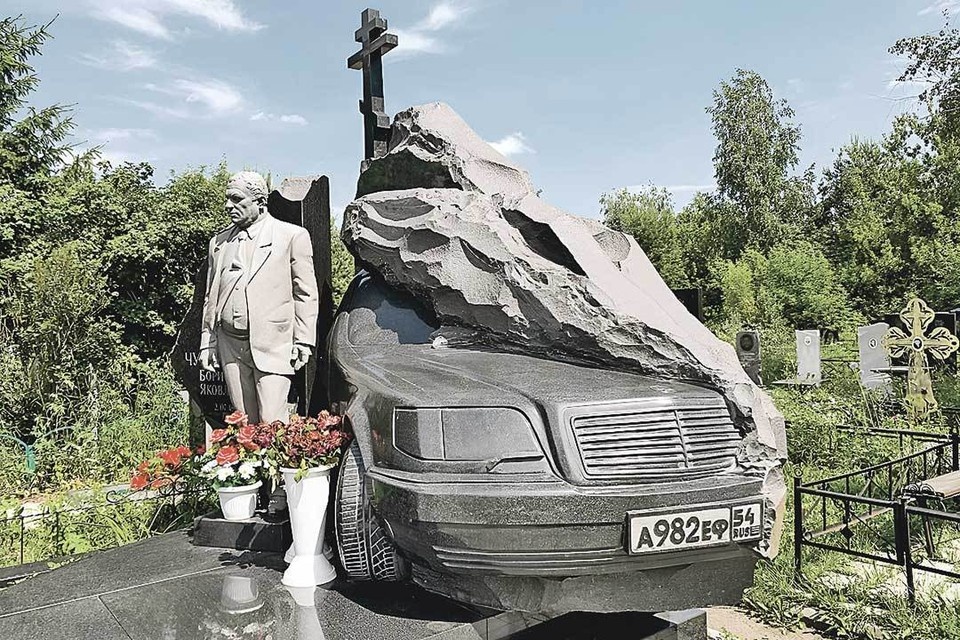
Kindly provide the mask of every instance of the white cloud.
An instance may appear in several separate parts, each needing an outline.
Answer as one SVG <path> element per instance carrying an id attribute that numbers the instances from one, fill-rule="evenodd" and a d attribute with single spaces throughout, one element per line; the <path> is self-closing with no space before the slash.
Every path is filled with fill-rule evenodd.
<path id="1" fill-rule="evenodd" d="M 288 115 L 281 115 L 279 119 L 282 123 L 298 125 L 302 126 L 308 124 L 306 118 L 297 114 L 290 114 Z"/>
<path id="2" fill-rule="evenodd" d="M 953 15 L 960 12 L 960 0 L 941 0 L 921 9 L 918 13 L 918 15 L 925 15 L 933 13 L 942 14 Z"/>
<path id="3" fill-rule="evenodd" d="M 106 129 L 92 130 L 87 133 L 92 140 L 105 143 L 109 142 L 126 141 L 136 139 L 147 139 L 154 140 L 158 139 L 157 133 L 153 129 L 135 128 L 104 128 Z"/>
<path id="4" fill-rule="evenodd" d="M 494 149 L 503 155 L 508 156 L 516 155 L 526 153 L 536 153 L 526 142 L 525 136 L 520 132 L 515 132 L 495 141 L 489 143 Z"/>
<path id="5" fill-rule="evenodd" d="M 250 116 L 250 121 L 275 122 L 300 126 L 304 126 L 309 123 L 306 118 L 298 114 L 288 114 L 278 115 L 261 111 L 257 111 Z"/>
<path id="6" fill-rule="evenodd" d="M 158 60 L 152 51 L 132 44 L 122 40 L 115 40 L 107 50 L 100 54 L 83 54 L 79 60 L 85 64 L 109 70 L 128 71 L 139 69 L 153 68 L 157 66 Z"/>
<path id="7" fill-rule="evenodd" d="M 401 59 L 423 53 L 444 53 L 447 49 L 437 34 L 445 29 L 458 25 L 472 11 L 472 7 L 463 2 L 442 1 L 434 5 L 426 16 L 414 25 L 408 28 L 390 30 L 398 36 L 399 43 L 394 53 L 386 59 L 390 60 Z"/>
<path id="8" fill-rule="evenodd" d="M 179 78 L 165 85 L 148 84 L 144 85 L 146 89 L 169 96 L 179 101 L 181 105 L 160 105 L 155 103 L 132 101 L 135 105 L 158 114 L 181 118 L 196 117 L 224 116 L 239 111 L 246 101 L 238 89 L 227 83 L 216 79 L 193 79 Z"/>
<path id="9" fill-rule="evenodd" d="M 442 2 L 432 7 L 428 16 L 418 23 L 417 28 L 421 30 L 432 31 L 437 31 L 449 25 L 460 21 L 468 13 L 469 9 L 464 5 L 459 5 L 448 2 Z"/>
<path id="10" fill-rule="evenodd" d="M 126 27 L 156 38 L 173 39 L 173 33 L 167 22 L 171 16 L 182 16 L 201 19 L 220 29 L 234 32 L 259 30 L 264 26 L 247 18 L 233 0 L 87 0 L 87 4 L 90 8 L 94 17 L 119 24 Z"/>

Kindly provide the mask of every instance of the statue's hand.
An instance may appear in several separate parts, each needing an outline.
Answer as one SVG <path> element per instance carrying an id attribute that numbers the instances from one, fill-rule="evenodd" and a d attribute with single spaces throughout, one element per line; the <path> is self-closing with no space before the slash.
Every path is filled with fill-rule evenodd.
<path id="1" fill-rule="evenodd" d="M 306 365 L 311 356 L 311 349 L 308 345 L 295 344 L 292 350 L 291 359 L 291 364 L 295 371 L 300 369 L 305 365 Z"/>
<path id="2" fill-rule="evenodd" d="M 219 360 L 215 348 L 208 348 L 200 352 L 200 363 L 202 368 L 207 371 L 214 371 L 220 368 Z"/>

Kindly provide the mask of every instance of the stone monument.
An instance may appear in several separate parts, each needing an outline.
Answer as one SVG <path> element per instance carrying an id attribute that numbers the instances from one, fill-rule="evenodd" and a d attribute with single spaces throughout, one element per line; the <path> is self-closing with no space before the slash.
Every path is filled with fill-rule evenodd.
<path id="1" fill-rule="evenodd" d="M 761 364 L 760 336 L 758 331 L 749 329 L 745 329 L 737 333 L 735 345 L 739 361 L 750 378 L 756 385 L 762 385 Z"/>
<path id="2" fill-rule="evenodd" d="M 329 182 L 326 176 L 313 176 L 302 178 L 289 178 L 268 197 L 268 209 L 271 216 L 281 221 L 303 227 L 309 235 L 312 244 L 313 264 L 318 285 L 319 309 L 316 325 L 316 334 L 321 341 L 332 321 L 332 307 L 329 226 L 330 222 Z M 187 390 L 190 398 L 191 412 L 196 418 L 196 428 L 192 430 L 191 440 L 195 445 L 205 440 L 204 425 L 222 426 L 223 417 L 234 410 L 221 369 L 207 370 L 201 367 L 199 346 L 200 342 L 202 309 L 207 288 L 207 264 L 196 275 L 194 296 L 190 308 L 181 324 L 171 359 L 178 378 Z M 322 365 L 323 353 L 316 353 L 292 378 L 297 411 L 316 413 L 326 405 L 326 391 L 322 376 L 316 376 L 317 368 Z"/>
<path id="3" fill-rule="evenodd" d="M 892 392 L 891 378 L 884 370 L 892 366 L 889 354 L 882 344 L 883 339 L 890 327 L 887 323 L 881 322 L 857 328 L 858 341 L 860 380 L 864 388 L 877 391 L 885 395 Z"/>
<path id="4" fill-rule="evenodd" d="M 815 329 L 811 330 L 795 330 L 797 354 L 797 379 L 804 383 L 816 385 L 822 381 L 820 338 L 820 330 Z"/>
<path id="5" fill-rule="evenodd" d="M 304 228 L 275 219 L 269 214 L 267 185 L 261 175 L 251 172 L 241 172 L 231 177 L 227 189 L 225 206 L 233 224 L 211 239 L 208 252 L 207 283 L 202 316 L 199 357 L 202 368 L 209 372 L 221 369 L 233 408 L 246 413 L 251 422 L 285 421 L 290 417 L 287 406 L 292 374 L 306 365 L 317 345 L 317 322 L 319 303 L 310 236 Z"/>
<path id="6" fill-rule="evenodd" d="M 920 298 L 912 298 L 900 313 L 900 319 L 907 328 L 906 332 L 895 326 L 891 326 L 881 342 L 892 358 L 907 357 L 909 364 L 906 401 L 911 419 L 919 419 L 936 410 L 939 405 L 934 396 L 928 356 L 943 362 L 960 348 L 960 340 L 945 327 L 932 326 L 936 316 L 935 312 Z"/>

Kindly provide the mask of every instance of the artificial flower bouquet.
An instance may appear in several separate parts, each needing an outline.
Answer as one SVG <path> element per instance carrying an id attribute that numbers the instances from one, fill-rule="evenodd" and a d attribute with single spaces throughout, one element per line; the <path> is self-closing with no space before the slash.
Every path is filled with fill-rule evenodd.
<path id="1" fill-rule="evenodd" d="M 248 485 L 270 478 L 268 452 L 275 443 L 276 430 L 271 424 L 249 424 L 246 414 L 236 411 L 225 418 L 226 427 L 213 430 L 210 437 L 211 444 L 208 450 L 194 461 L 198 476 L 208 481 L 215 489 Z"/>
<path id="2" fill-rule="evenodd" d="M 323 409 L 317 417 L 304 417 L 294 414 L 286 424 L 275 422 L 276 436 L 273 447 L 267 452 L 267 457 L 270 461 L 270 468 L 275 475 L 279 469 L 297 469 L 296 480 L 300 480 L 311 468 L 334 466 L 339 463 L 344 446 L 349 443 L 352 435 L 342 429 L 342 418 Z"/>
<path id="3" fill-rule="evenodd" d="M 202 456 L 205 452 L 202 446 L 195 451 L 186 446 L 181 446 L 158 452 L 149 459 L 142 462 L 137 466 L 131 477 L 130 488 L 135 491 L 148 490 L 159 490 L 173 486 L 190 475 L 194 457 Z"/>

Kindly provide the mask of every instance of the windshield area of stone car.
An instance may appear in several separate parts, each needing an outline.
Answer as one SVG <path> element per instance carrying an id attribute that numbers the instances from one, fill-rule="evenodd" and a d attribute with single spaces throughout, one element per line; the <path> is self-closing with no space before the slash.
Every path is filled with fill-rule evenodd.
<path id="1" fill-rule="evenodd" d="M 380 278 L 361 273 L 348 293 L 349 297 L 341 307 L 341 311 L 349 312 L 347 332 L 349 342 L 354 345 L 429 344 L 439 325 L 430 310 L 424 308 L 411 296 L 390 286 Z"/>

